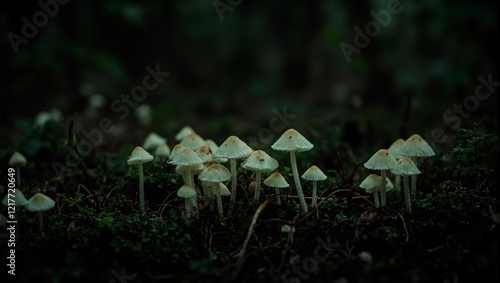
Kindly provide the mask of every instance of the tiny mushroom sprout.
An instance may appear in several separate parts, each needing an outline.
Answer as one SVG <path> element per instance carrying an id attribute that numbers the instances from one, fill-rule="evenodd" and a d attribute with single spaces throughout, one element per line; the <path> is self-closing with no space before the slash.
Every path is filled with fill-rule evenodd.
<path id="1" fill-rule="evenodd" d="M 387 150 L 397 159 L 395 160 L 399 160 L 402 156 L 399 152 L 399 149 L 401 146 L 405 141 L 404 139 L 400 138 L 399 138 L 393 142 L 389 147 Z M 400 176 L 398 175 L 396 175 L 396 183 L 395 185 L 397 190 L 400 191 Z"/>
<path id="2" fill-rule="evenodd" d="M 273 158 L 266 153 L 262 150 L 256 150 L 250 155 L 242 162 L 241 167 L 247 170 L 251 170 L 256 171 L 256 184 L 254 196 L 254 201 L 257 202 L 259 201 L 260 190 L 261 184 L 261 176 L 262 172 L 267 172 L 275 170 L 279 166 L 278 161 Z"/>
<path id="3" fill-rule="evenodd" d="M 169 146 L 165 143 L 162 143 L 156 147 L 155 154 L 155 160 L 161 162 L 161 161 L 165 161 L 169 158 L 170 154 L 170 150 Z"/>
<path id="4" fill-rule="evenodd" d="M 44 228 L 43 221 L 43 212 L 52 209 L 55 205 L 55 201 L 53 200 L 49 197 L 41 193 L 37 193 L 32 196 L 24 206 L 26 210 L 33 212 L 38 212 L 39 218 L 39 228 L 41 233 L 43 233 Z"/>
<path id="5" fill-rule="evenodd" d="M 410 157 L 404 156 L 398 160 L 396 167 L 391 170 L 392 173 L 396 175 L 403 176 L 404 180 L 404 193 L 406 206 L 407 210 L 411 213 L 412 212 L 411 207 L 411 200 L 409 186 L 408 176 L 415 176 L 421 173 L 414 163 Z M 417 190 L 416 188 L 412 187 L 412 192 Z M 412 181 L 412 185 L 417 185 L 415 184 Z"/>
<path id="6" fill-rule="evenodd" d="M 140 208 L 141 212 L 145 212 L 144 189 L 144 181 L 143 164 L 151 161 L 155 158 L 141 147 L 137 145 L 134 149 L 131 154 L 128 158 L 127 163 L 129 165 L 138 165 L 139 179 L 139 190 Z"/>
<path id="7" fill-rule="evenodd" d="M 176 141 L 180 142 L 185 139 L 188 135 L 196 132 L 189 126 L 185 126 L 176 134 L 175 139 Z"/>
<path id="8" fill-rule="evenodd" d="M 397 161 L 392 154 L 391 155 L 387 149 L 381 149 L 375 153 L 364 165 L 365 168 L 373 170 L 381 170 L 381 182 L 380 186 L 381 190 L 381 206 L 386 206 L 386 186 L 387 182 L 386 177 L 386 171 L 392 169 L 397 166 Z"/>
<path id="9" fill-rule="evenodd" d="M 185 214 L 185 218 L 188 219 L 193 215 L 192 210 L 193 204 L 192 199 L 196 199 L 196 191 L 190 186 L 186 184 L 185 184 L 180 188 L 179 188 L 177 192 L 177 196 L 184 199 L 185 201 L 185 209 L 186 213 Z"/>
<path id="10" fill-rule="evenodd" d="M 306 180 L 311 181 L 313 182 L 313 186 L 312 201 L 311 206 L 314 207 L 316 206 L 317 198 L 317 186 L 316 182 L 319 181 L 323 181 L 327 179 L 327 177 L 317 166 L 313 165 L 307 170 L 304 173 L 301 177 Z"/>
<path id="11" fill-rule="evenodd" d="M 399 153 L 403 156 L 407 156 L 411 157 L 415 165 L 418 167 L 420 158 L 425 158 L 434 156 L 435 154 L 433 150 L 427 142 L 418 134 L 414 134 L 407 139 L 399 149 Z M 416 189 L 414 192 L 413 188 L 416 188 L 417 182 L 417 175 L 412 175 L 411 181 L 412 183 L 412 197 L 416 198 Z"/>
<path id="12" fill-rule="evenodd" d="M 143 148 L 144 149 L 148 151 L 152 151 L 156 149 L 159 145 L 164 144 L 167 142 L 166 138 L 164 138 L 160 136 L 154 132 L 151 132 L 145 139 L 142 146 Z"/>
<path id="13" fill-rule="evenodd" d="M 230 202 L 233 203 L 236 198 L 236 184 L 237 176 L 236 159 L 240 159 L 248 157 L 253 151 L 247 144 L 242 141 L 236 136 L 229 136 L 219 148 L 214 153 L 214 158 L 225 158 L 229 159 L 232 177 L 231 186 L 231 195 Z"/>
<path id="14" fill-rule="evenodd" d="M 180 144 L 181 144 L 187 148 L 189 148 L 195 151 L 206 143 L 205 142 L 199 135 L 195 133 L 191 133 L 182 140 Z"/>
<path id="15" fill-rule="evenodd" d="M 381 181 L 381 177 L 375 174 L 370 174 L 370 175 L 366 177 L 364 181 L 359 185 L 359 187 L 365 189 L 367 193 L 373 193 L 375 205 L 376 208 L 380 207 L 379 196 L 378 198 L 378 193 L 381 192 L 380 185 Z M 393 185 L 387 177 L 386 179 L 387 183 L 386 187 L 386 191 L 388 191 L 392 190 L 394 186 Z"/>
<path id="16" fill-rule="evenodd" d="M 16 151 L 17 152 L 14 152 L 9 161 L 9 166 L 16 167 L 17 179 L 17 187 L 20 187 L 21 184 L 20 167 L 22 167 L 26 166 L 27 161 L 25 157 L 20 153 Z"/>
<path id="17" fill-rule="evenodd" d="M 231 174 L 227 168 L 217 163 L 212 163 L 204 168 L 199 174 L 198 177 L 199 180 L 207 183 L 211 186 L 216 186 L 215 193 L 217 200 L 218 213 L 222 216 L 223 214 L 223 210 L 222 203 L 220 186 L 217 186 L 217 183 L 223 182 L 228 180 L 231 178 Z"/>
<path id="18" fill-rule="evenodd" d="M 274 172 L 274 173 L 264 180 L 264 184 L 269 187 L 275 187 L 276 199 L 278 205 L 281 205 L 280 188 L 284 188 L 289 187 L 289 185 L 282 175 L 278 172 Z"/>
<path id="19" fill-rule="evenodd" d="M 295 152 L 302 152 L 311 150 L 314 146 L 310 142 L 297 131 L 294 129 L 289 129 L 283 133 L 281 137 L 270 147 L 273 149 L 279 151 L 289 151 L 293 176 L 302 211 L 307 212 L 308 210 L 303 191 L 301 185 L 298 172 Z"/>

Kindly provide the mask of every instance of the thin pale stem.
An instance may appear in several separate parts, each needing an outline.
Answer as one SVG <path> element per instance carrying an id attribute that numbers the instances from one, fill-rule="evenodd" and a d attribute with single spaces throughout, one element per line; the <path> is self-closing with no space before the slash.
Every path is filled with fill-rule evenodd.
<path id="1" fill-rule="evenodd" d="M 256 171 L 256 183 L 254 197 L 254 202 L 257 203 L 259 202 L 260 193 L 261 183 L 261 173 L 260 171 Z"/>
<path id="2" fill-rule="evenodd" d="M 191 198 L 185 198 L 185 216 L 186 220 L 190 219 L 192 215 L 192 207 L 191 209 L 192 203 Z"/>
<path id="3" fill-rule="evenodd" d="M 141 163 L 138 164 L 139 178 L 139 191 L 140 205 L 140 209 L 143 214 L 145 211 L 144 189 L 144 179 L 143 168 L 143 164 Z"/>
<path id="4" fill-rule="evenodd" d="M 416 199 L 417 195 L 417 175 L 412 175 L 411 178 L 411 195 L 412 199 Z"/>
<path id="5" fill-rule="evenodd" d="M 295 153 L 294 151 L 290 151 L 290 155 L 292 171 L 296 188 L 299 199 L 301 210 L 304 212 L 308 212 L 307 204 L 306 204 L 303 191 L 301 185 L 298 173 L 297 165 L 296 160 Z"/>
<path id="6" fill-rule="evenodd" d="M 316 206 L 317 198 L 317 186 L 316 181 L 313 181 L 313 186 L 312 199 L 311 206 L 314 208 Z"/>
<path id="7" fill-rule="evenodd" d="M 280 188 L 276 187 L 275 186 L 276 201 L 278 205 L 281 205 L 281 199 L 280 192 Z"/>
<path id="8" fill-rule="evenodd" d="M 236 163 L 236 159 L 230 159 L 230 164 L 232 177 L 231 186 L 231 193 L 230 202 L 233 203 L 235 202 L 236 198 L 236 184 L 237 174 Z"/>
<path id="9" fill-rule="evenodd" d="M 386 176 L 386 170 L 381 170 L 381 206 L 385 206 L 386 204 L 386 187 L 387 183 Z"/>
<path id="10" fill-rule="evenodd" d="M 409 213 L 411 214 L 412 212 L 411 205 L 411 201 L 410 192 L 408 176 L 404 176 L 404 191 L 406 207 Z"/>
<path id="11" fill-rule="evenodd" d="M 218 184 L 214 184 L 217 185 L 215 192 L 216 191 L 217 204 L 218 212 L 221 217 L 223 216 L 223 208 L 222 203 L 220 190 L 220 186 Z"/>
<path id="12" fill-rule="evenodd" d="M 373 193 L 375 206 L 377 208 L 381 207 L 380 206 L 379 198 L 378 196 L 378 192 L 374 189 Z"/>

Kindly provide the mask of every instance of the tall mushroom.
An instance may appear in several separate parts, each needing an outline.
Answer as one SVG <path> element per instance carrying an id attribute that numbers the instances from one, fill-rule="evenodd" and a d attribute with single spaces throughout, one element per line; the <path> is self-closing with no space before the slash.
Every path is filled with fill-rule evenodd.
<path id="1" fill-rule="evenodd" d="M 430 146 L 420 135 L 414 134 L 407 139 L 401 146 L 399 149 L 399 153 L 403 156 L 407 156 L 411 157 L 415 165 L 418 167 L 421 158 L 425 158 L 434 156 L 435 154 L 433 150 Z M 413 198 L 416 198 L 417 192 L 416 187 L 417 189 L 417 175 L 412 175 L 411 179 L 412 185 L 412 189 L 411 193 Z"/>
<path id="2" fill-rule="evenodd" d="M 240 159 L 248 157 L 253 151 L 247 144 L 242 141 L 236 136 L 229 136 L 224 142 L 214 153 L 214 158 L 225 158 L 229 159 L 232 177 L 231 186 L 231 195 L 230 202 L 234 203 L 236 199 L 236 186 L 237 176 L 236 159 Z"/>
<path id="3" fill-rule="evenodd" d="M 381 191 L 381 206 L 386 206 L 386 187 L 387 183 L 386 176 L 386 171 L 393 168 L 397 165 L 397 161 L 392 154 L 389 153 L 387 149 L 381 149 L 375 153 L 364 165 L 365 168 L 373 170 L 381 170 L 381 187 L 380 185 Z"/>
<path id="4" fill-rule="evenodd" d="M 398 160 L 396 167 L 391 170 L 392 173 L 401 176 L 403 176 L 404 180 L 404 192 L 406 207 L 410 214 L 412 212 L 411 207 L 411 200 L 409 187 L 408 176 L 415 176 L 421 173 L 421 172 L 416 166 L 409 156 L 404 156 Z M 412 191 L 416 191 L 416 188 L 412 187 Z M 414 184 L 411 185 L 416 185 L 416 183 Z"/>
<path id="5" fill-rule="evenodd" d="M 273 158 L 266 153 L 262 150 L 255 150 L 252 154 L 248 156 L 246 160 L 242 162 L 241 167 L 247 170 L 251 170 L 256 171 L 256 184 L 254 196 L 254 203 L 259 201 L 261 182 L 261 173 L 275 170 L 279 166 L 278 161 Z"/>
<path id="6" fill-rule="evenodd" d="M 273 149 L 279 151 L 289 151 L 293 176 L 302 211 L 307 212 L 308 210 L 303 191 L 301 185 L 298 172 L 295 152 L 302 152 L 310 150 L 313 148 L 313 144 L 312 144 L 304 137 L 300 133 L 294 129 L 289 129 L 283 133 L 281 137 L 270 147 Z"/>
<path id="7" fill-rule="evenodd" d="M 399 149 L 401 146 L 405 141 L 404 139 L 400 138 L 399 138 L 393 142 L 389 147 L 387 150 L 394 156 L 396 160 L 398 160 L 403 156 L 399 153 Z M 400 175 L 396 175 L 395 184 L 396 190 L 401 193 L 402 191 L 401 184 L 400 186 L 401 180 L 400 182 L 401 176 Z"/>
<path id="8" fill-rule="evenodd" d="M 216 183 L 227 181 L 231 178 L 231 174 L 227 168 L 217 163 L 212 163 L 204 168 L 199 174 L 198 177 L 199 180 L 205 182 L 210 183 L 211 186 L 216 185 L 215 192 L 217 199 L 218 212 L 222 217 L 223 211 L 220 186 Z"/>
<path id="9" fill-rule="evenodd" d="M 304 173 L 301 177 L 306 180 L 314 182 L 313 183 L 313 189 L 311 206 L 314 207 L 316 206 L 317 196 L 317 186 L 316 182 L 318 181 L 322 181 L 326 180 L 327 176 L 316 166 L 314 165 L 304 172 Z"/>
<path id="10" fill-rule="evenodd" d="M 43 212 L 52 209 L 55 205 L 55 201 L 53 200 L 49 197 L 41 193 L 36 193 L 36 194 L 32 196 L 24 206 L 26 210 L 34 212 L 38 212 L 39 218 L 39 227 L 40 233 L 44 234 L 43 233 L 44 228 L 43 219 Z"/>
<path id="11" fill-rule="evenodd" d="M 26 166 L 27 161 L 25 157 L 20 153 L 16 151 L 17 152 L 14 152 L 9 161 L 9 166 L 16 167 L 16 171 L 17 175 L 16 177 L 17 183 L 17 187 L 20 187 L 21 185 L 21 178 L 20 167 L 22 167 Z"/>
<path id="12" fill-rule="evenodd" d="M 284 188 L 289 187 L 289 184 L 279 172 L 274 172 L 274 173 L 264 180 L 264 184 L 269 187 L 273 187 L 275 188 L 276 200 L 278 205 L 281 205 L 280 188 Z"/>
<path id="13" fill-rule="evenodd" d="M 155 158 L 141 147 L 137 145 L 132 152 L 127 161 L 128 165 L 138 165 L 139 179 L 139 189 L 140 209 L 143 214 L 145 211 L 144 188 L 144 183 L 143 164 L 151 161 Z"/>

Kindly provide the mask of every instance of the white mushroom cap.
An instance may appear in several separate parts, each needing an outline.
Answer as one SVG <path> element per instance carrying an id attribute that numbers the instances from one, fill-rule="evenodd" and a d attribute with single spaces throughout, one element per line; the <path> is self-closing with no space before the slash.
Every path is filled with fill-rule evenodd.
<path id="1" fill-rule="evenodd" d="M 309 168 L 309 169 L 305 171 L 301 177 L 306 180 L 313 181 L 322 181 L 328 178 L 327 177 L 317 166 L 314 165 Z"/>
<path id="2" fill-rule="evenodd" d="M 193 150 L 196 150 L 205 144 L 205 141 L 199 135 L 195 133 L 190 133 L 192 134 L 187 135 L 181 142 L 182 145 Z"/>
<path id="3" fill-rule="evenodd" d="M 202 164 L 203 162 L 196 154 L 192 149 L 186 148 L 179 150 L 175 156 L 171 155 L 171 159 L 167 162 L 175 165 L 187 166 L 191 165 Z"/>
<path id="4" fill-rule="evenodd" d="M 14 191 L 14 198 L 10 198 L 11 200 L 15 200 L 15 206 L 25 206 L 28 201 L 25 197 L 21 190 L 17 188 L 15 188 Z M 3 205 L 8 206 L 9 204 L 8 199 L 9 201 L 9 197 L 8 194 L 3 198 L 2 203 Z"/>
<path id="5" fill-rule="evenodd" d="M 391 173 L 395 174 L 396 175 L 404 176 L 417 175 L 421 173 L 421 172 L 417 167 L 409 156 L 404 156 L 397 161 L 397 165 L 395 168 L 391 169 Z"/>
<path id="6" fill-rule="evenodd" d="M 179 188 L 177 192 L 177 196 L 181 198 L 188 198 L 196 196 L 196 191 L 190 186 L 186 184 Z"/>
<path id="7" fill-rule="evenodd" d="M 187 166 L 183 166 L 177 165 L 175 169 L 175 172 L 180 175 L 183 175 L 188 172 L 187 171 L 188 169 L 190 170 L 192 174 L 198 174 L 204 167 L 204 165 L 200 163 L 200 164 L 191 165 Z"/>
<path id="8" fill-rule="evenodd" d="M 226 185 L 221 182 L 218 182 L 220 183 L 216 183 L 214 186 L 210 186 L 210 189 L 211 193 L 215 194 L 217 189 L 221 190 L 220 191 L 221 196 L 230 196 L 231 194 L 230 190 L 228 189 Z"/>
<path id="9" fill-rule="evenodd" d="M 55 201 L 53 200 L 49 197 L 41 193 L 37 193 L 31 197 L 28 201 L 25 206 L 24 206 L 26 210 L 34 212 L 45 211 L 52 209 L 55 205 Z"/>
<path id="10" fill-rule="evenodd" d="M 375 153 L 364 165 L 365 168 L 373 170 L 389 170 L 397 166 L 397 161 L 392 154 L 390 154 L 388 150 L 384 149 L 381 149 Z"/>
<path id="11" fill-rule="evenodd" d="M 399 153 L 399 149 L 401 146 L 405 141 L 404 139 L 398 138 L 397 140 L 393 142 L 387 150 L 397 159 L 401 158 L 403 156 Z"/>
<path id="12" fill-rule="evenodd" d="M 198 176 L 199 180 L 203 181 L 204 182 L 208 182 L 217 183 L 226 181 L 230 179 L 232 175 L 230 171 L 225 167 L 217 163 L 212 163 L 204 168 L 199 174 Z"/>
<path id="13" fill-rule="evenodd" d="M 289 187 L 289 185 L 282 175 L 279 172 L 275 172 L 267 178 L 265 179 L 263 183 L 267 186 L 271 187 L 284 188 Z"/>
<path id="14" fill-rule="evenodd" d="M 293 151 L 302 152 L 310 150 L 314 147 L 310 142 L 297 131 L 294 129 L 289 129 L 283 133 L 281 137 L 270 147 L 273 149 L 279 151 Z"/>
<path id="15" fill-rule="evenodd" d="M 176 134 L 175 139 L 180 142 L 181 141 L 185 139 L 188 135 L 195 132 L 190 126 L 185 126 Z"/>
<path id="16" fill-rule="evenodd" d="M 242 141 L 236 136 L 229 136 L 226 140 L 214 153 L 214 157 L 219 158 L 238 159 L 248 157 L 253 151 L 247 144 Z"/>
<path id="17" fill-rule="evenodd" d="M 376 190 L 378 192 L 380 191 L 381 181 L 381 177 L 375 174 L 369 174 L 363 181 L 359 186 L 359 187 L 364 189 L 369 193 L 373 193 L 373 190 Z M 389 178 L 386 178 L 387 182 L 386 187 L 386 191 L 392 190 L 394 186 L 393 185 Z"/>
<path id="18" fill-rule="evenodd" d="M 172 149 L 170 155 L 170 159 L 174 159 L 178 153 L 179 152 L 186 147 L 184 147 L 184 146 L 180 144 L 176 144 Z"/>
<path id="19" fill-rule="evenodd" d="M 418 157 L 430 157 L 436 155 L 428 143 L 418 134 L 414 134 L 407 139 L 399 149 L 399 153 L 403 156 Z"/>
<path id="20" fill-rule="evenodd" d="M 155 156 L 159 157 L 163 157 L 168 158 L 170 155 L 170 149 L 166 143 L 164 143 L 157 146 L 155 152 Z"/>
<path id="21" fill-rule="evenodd" d="M 34 127 L 36 128 L 43 129 L 45 125 L 49 120 L 53 119 L 53 115 L 50 113 L 46 111 L 41 111 L 43 112 L 38 113 L 36 117 L 35 118 Z"/>
<path id="22" fill-rule="evenodd" d="M 17 167 L 18 166 L 25 166 L 27 162 L 26 158 L 20 153 L 16 151 L 17 152 L 14 152 L 9 161 L 9 166 Z"/>
<path id="23" fill-rule="evenodd" d="M 154 132 L 151 132 L 145 139 L 142 147 L 146 150 L 152 150 L 156 149 L 156 147 L 167 142 L 167 139 L 160 136 Z"/>
<path id="24" fill-rule="evenodd" d="M 211 139 L 206 139 L 204 145 L 209 147 L 212 151 L 213 152 L 214 152 L 220 147 Z"/>
<path id="25" fill-rule="evenodd" d="M 256 150 L 250 155 L 242 162 L 241 167 L 242 167 L 247 170 L 262 171 L 266 172 L 275 170 L 279 165 L 277 160 L 268 155 L 267 153 L 262 150 Z"/>
<path id="26" fill-rule="evenodd" d="M 387 176 L 386 178 L 386 182 L 387 180 L 386 187 L 386 192 L 391 191 L 394 187 L 393 183 L 391 181 Z M 379 187 L 373 188 L 367 188 L 366 191 L 368 193 L 373 193 L 374 189 L 377 192 L 381 192 L 380 185 Z M 381 177 L 379 175 L 379 181 Z"/>
<path id="27" fill-rule="evenodd" d="M 154 157 L 141 147 L 137 146 L 138 147 L 135 147 L 130 156 L 129 156 L 127 161 L 128 165 L 135 165 L 145 163 L 152 161 Z"/>
<path id="28" fill-rule="evenodd" d="M 213 153 L 211 149 L 207 146 L 202 146 L 196 150 L 196 153 L 201 160 L 204 162 L 202 163 L 212 162 L 213 160 Z"/>

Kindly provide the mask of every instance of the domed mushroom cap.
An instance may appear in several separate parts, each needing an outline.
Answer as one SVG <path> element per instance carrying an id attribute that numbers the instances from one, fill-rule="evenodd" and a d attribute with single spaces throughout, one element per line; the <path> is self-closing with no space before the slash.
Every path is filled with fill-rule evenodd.
<path id="1" fill-rule="evenodd" d="M 238 159 L 248 157 L 253 151 L 247 144 L 242 141 L 236 136 L 230 136 L 224 142 L 214 153 L 214 157 L 219 158 Z"/>
<path id="2" fill-rule="evenodd" d="M 373 193 L 373 190 L 376 190 L 378 192 L 380 191 L 381 183 L 381 177 L 375 174 L 369 174 L 363 181 L 359 186 L 360 188 L 364 189 L 369 193 Z M 386 187 L 386 191 L 393 189 L 393 185 L 389 178 L 386 178 L 387 182 Z"/>
<path id="3" fill-rule="evenodd" d="M 41 193 L 37 193 L 31 197 L 28 201 L 25 206 L 24 206 L 26 210 L 34 212 L 46 211 L 52 209 L 55 205 L 55 201 L 53 200 L 49 197 Z"/>
<path id="4" fill-rule="evenodd" d="M 220 192 L 221 196 L 230 196 L 231 194 L 230 190 L 228 189 L 226 185 L 221 182 L 219 182 L 212 186 L 210 186 L 210 189 L 211 193 L 216 194 L 217 190 L 216 192 L 217 188 Z"/>
<path id="5" fill-rule="evenodd" d="M 177 196 L 181 198 L 188 198 L 196 196 L 196 191 L 190 186 L 185 184 L 180 188 L 179 188 L 177 192 Z"/>
<path id="6" fill-rule="evenodd" d="M 365 168 L 373 170 L 389 170 L 393 168 L 397 165 L 397 161 L 392 154 L 390 154 L 388 150 L 384 149 L 381 149 L 375 153 L 364 165 Z"/>
<path id="7" fill-rule="evenodd" d="M 212 162 L 213 160 L 213 153 L 211 149 L 207 146 L 202 146 L 196 150 L 196 153 L 201 160 L 204 162 L 202 163 Z"/>
<path id="8" fill-rule="evenodd" d="M 328 178 L 327 177 L 317 166 L 314 165 L 309 168 L 309 169 L 305 171 L 301 177 L 306 180 L 313 181 L 322 181 Z"/>
<path id="9" fill-rule="evenodd" d="M 184 126 L 184 127 L 180 129 L 178 133 L 176 134 L 175 139 L 180 142 L 181 141 L 185 139 L 188 135 L 196 132 L 189 126 Z"/>
<path id="10" fill-rule="evenodd" d="M 164 143 L 157 146 L 155 152 L 155 156 L 159 157 L 163 157 L 168 158 L 170 155 L 170 149 L 166 143 Z"/>
<path id="11" fill-rule="evenodd" d="M 196 150 L 205 144 L 205 142 L 199 135 L 195 133 L 192 133 L 188 135 L 181 141 L 180 145 L 181 144 L 187 148 L 189 148 L 193 150 Z"/>
<path id="12" fill-rule="evenodd" d="M 395 174 L 396 175 L 404 176 L 417 175 L 421 173 L 421 172 L 417 167 L 409 156 L 404 156 L 397 161 L 397 165 L 395 168 L 391 169 L 391 173 Z"/>
<path id="13" fill-rule="evenodd" d="M 207 182 L 217 183 L 226 181 L 230 179 L 232 175 L 230 171 L 225 167 L 217 163 L 212 163 L 204 168 L 198 175 L 198 179 L 202 181 Z"/>
<path id="14" fill-rule="evenodd" d="M 167 162 L 174 165 L 187 166 L 191 165 L 202 164 L 203 162 L 196 154 L 192 149 L 186 148 L 182 148 L 184 149 L 179 150 L 173 157 L 171 153 L 171 159 Z"/>
<path id="15" fill-rule="evenodd" d="M 145 163 L 152 161 L 154 157 L 141 147 L 137 146 L 138 147 L 135 147 L 130 156 L 129 156 L 127 161 L 128 165 L 135 165 Z"/>
<path id="16" fill-rule="evenodd" d="M 391 144 L 391 145 L 387 150 L 397 159 L 401 158 L 403 156 L 399 153 L 399 149 L 401 146 L 405 141 L 404 139 L 399 138 Z"/>
<path id="17" fill-rule="evenodd" d="M 17 167 L 18 166 L 25 166 L 27 162 L 26 158 L 20 153 L 16 151 L 17 152 L 14 152 L 9 161 L 9 166 Z"/>
<path id="18" fill-rule="evenodd" d="M 407 139 L 401 146 L 399 149 L 399 153 L 403 156 L 418 157 L 430 157 L 436 155 L 428 143 L 418 134 L 414 134 Z"/>
<path id="19" fill-rule="evenodd" d="M 28 201 L 25 197 L 21 190 L 17 188 L 15 188 L 14 191 L 14 198 L 10 197 L 11 202 L 13 199 L 15 202 L 15 206 L 25 206 Z M 3 198 L 2 203 L 3 205 L 8 206 L 9 204 L 9 196 L 8 194 Z"/>
<path id="20" fill-rule="evenodd" d="M 281 137 L 270 147 L 273 149 L 279 151 L 293 151 L 302 152 L 310 150 L 314 147 L 310 142 L 297 131 L 294 129 L 289 129 L 283 133 Z"/>
<path id="21" fill-rule="evenodd" d="M 277 160 L 268 155 L 267 153 L 262 150 L 256 150 L 250 155 L 242 162 L 241 167 L 242 167 L 247 170 L 262 171 L 266 172 L 275 170 L 279 165 Z"/>
<path id="22" fill-rule="evenodd" d="M 154 132 L 151 132 L 145 139 L 142 147 L 146 150 L 152 150 L 156 149 L 156 147 L 167 142 L 167 139 L 160 136 Z"/>
<path id="23" fill-rule="evenodd" d="M 391 191 L 394 187 L 393 183 L 391 181 L 387 176 L 386 178 L 386 182 L 387 180 L 386 187 L 386 192 Z M 381 186 L 374 188 L 367 188 L 366 191 L 368 193 L 373 193 L 375 189 L 375 191 L 380 193 L 381 191 Z M 381 177 L 379 175 L 379 181 Z"/>
<path id="24" fill-rule="evenodd" d="M 264 184 L 267 186 L 271 187 L 284 188 L 289 187 L 289 185 L 282 175 L 278 172 L 276 172 L 274 173 L 264 180 Z"/>
<path id="25" fill-rule="evenodd" d="M 213 152 L 214 152 L 220 147 L 211 139 L 206 139 L 205 142 L 204 146 L 208 146 L 212 151 Z"/>
<path id="26" fill-rule="evenodd" d="M 189 169 L 192 174 L 198 174 L 204 167 L 204 165 L 200 163 L 200 164 L 191 165 L 187 166 L 183 166 L 177 165 L 175 169 L 175 172 L 180 175 L 183 175 L 187 173 L 188 169 Z"/>
<path id="27" fill-rule="evenodd" d="M 184 147 L 184 146 L 180 144 L 176 144 L 172 149 L 170 154 L 170 158 L 171 160 L 175 158 L 178 153 L 179 152 L 186 147 Z"/>

